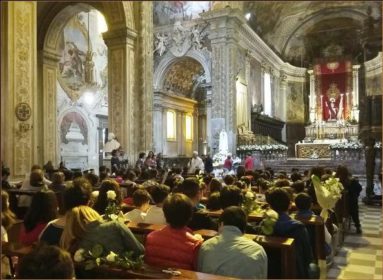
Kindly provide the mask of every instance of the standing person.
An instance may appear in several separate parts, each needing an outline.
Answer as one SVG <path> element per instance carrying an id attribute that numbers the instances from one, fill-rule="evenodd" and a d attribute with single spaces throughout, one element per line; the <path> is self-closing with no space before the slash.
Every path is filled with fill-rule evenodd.
<path id="1" fill-rule="evenodd" d="M 113 150 L 111 154 L 112 154 L 111 163 L 111 169 L 113 175 L 113 173 L 115 174 L 120 170 L 120 166 L 121 164 L 120 160 L 118 156 L 118 150 L 116 149 L 114 150 Z"/>
<path id="2" fill-rule="evenodd" d="M 254 168 L 254 161 L 251 154 L 250 153 L 246 155 L 248 156 L 246 157 L 244 165 L 246 170 L 253 170 Z"/>
<path id="3" fill-rule="evenodd" d="M 337 169 L 335 177 L 336 176 L 342 184 L 344 188 L 348 191 L 349 213 L 353 221 L 356 228 L 356 233 L 360 234 L 362 233 L 359 216 L 358 198 L 362 189 L 362 187 L 357 179 L 352 177 L 347 167 L 339 165 Z"/>
<path id="4" fill-rule="evenodd" d="M 142 151 L 139 155 L 139 157 L 136 162 L 136 168 L 140 168 L 140 170 L 142 170 L 144 166 L 145 162 L 145 158 L 144 160 L 146 154 L 143 152 Z"/>
<path id="5" fill-rule="evenodd" d="M 204 165 L 202 159 L 198 156 L 198 152 L 197 151 L 193 151 L 193 155 L 191 159 L 188 164 L 188 173 L 190 174 L 194 174 L 197 168 L 198 169 L 202 171 L 204 170 Z"/>
<path id="6" fill-rule="evenodd" d="M 231 171 L 233 166 L 233 161 L 230 154 L 229 154 L 224 162 L 223 168 L 229 170 L 227 171 Z"/>
<path id="7" fill-rule="evenodd" d="M 206 174 L 209 174 L 213 172 L 213 161 L 210 155 L 211 154 L 207 154 L 204 165 L 205 165 L 205 170 Z"/>
<path id="8" fill-rule="evenodd" d="M 156 159 L 154 154 L 153 151 L 149 151 L 148 155 L 144 163 L 147 168 L 151 169 L 155 169 L 157 165 Z"/>
<path id="9" fill-rule="evenodd" d="M 157 169 L 163 169 L 164 165 L 164 161 L 162 153 L 158 153 L 156 159 L 156 165 Z"/>

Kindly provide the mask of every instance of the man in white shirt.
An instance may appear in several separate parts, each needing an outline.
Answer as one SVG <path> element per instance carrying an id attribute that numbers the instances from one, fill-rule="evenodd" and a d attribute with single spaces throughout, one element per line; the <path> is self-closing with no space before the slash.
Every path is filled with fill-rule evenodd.
<path id="1" fill-rule="evenodd" d="M 198 155 L 198 153 L 199 152 L 195 151 L 193 153 L 192 159 L 189 161 L 188 166 L 189 167 L 188 172 L 190 174 L 194 174 L 196 170 L 197 169 L 201 169 L 199 170 L 204 171 L 204 164 L 202 160 Z"/>
<path id="2" fill-rule="evenodd" d="M 137 189 L 133 194 L 133 204 L 137 208 L 128 212 L 124 215 L 124 218 L 132 222 L 141 223 L 143 223 L 147 212 L 150 206 L 150 203 L 149 205 L 151 199 L 150 195 L 146 190 L 142 189 Z"/>

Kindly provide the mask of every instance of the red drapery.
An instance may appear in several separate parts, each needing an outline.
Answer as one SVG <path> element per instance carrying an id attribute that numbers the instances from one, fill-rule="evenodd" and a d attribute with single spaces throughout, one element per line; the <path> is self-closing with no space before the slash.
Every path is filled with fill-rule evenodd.
<path id="1" fill-rule="evenodd" d="M 351 98 L 350 86 L 352 75 L 352 66 L 351 61 L 335 61 L 333 62 L 322 63 L 314 66 L 314 71 L 316 78 L 317 87 L 319 95 L 318 102 L 317 102 L 322 110 L 322 120 L 327 121 L 332 121 L 346 118 L 350 109 L 347 105 L 350 101 L 346 98 Z"/>

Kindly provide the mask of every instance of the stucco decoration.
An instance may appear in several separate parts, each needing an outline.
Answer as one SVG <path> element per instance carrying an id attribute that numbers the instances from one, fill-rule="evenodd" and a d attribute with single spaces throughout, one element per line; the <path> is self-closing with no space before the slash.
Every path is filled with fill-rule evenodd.
<path id="1" fill-rule="evenodd" d="M 71 18 L 65 27 L 62 34 L 60 43 L 61 49 L 61 58 L 59 64 L 59 72 L 58 79 L 62 87 L 72 101 L 77 101 L 85 91 L 91 91 L 96 99 L 101 99 L 105 104 L 106 98 L 103 97 L 107 94 L 107 48 L 101 36 L 101 33 L 97 25 L 98 15 L 96 10 L 92 10 L 89 14 L 89 21 L 90 25 L 89 34 L 89 43 L 88 40 L 88 13 L 82 12 Z M 90 68 L 86 66 L 87 63 L 92 64 Z M 86 58 L 87 56 L 91 56 L 91 61 Z"/>

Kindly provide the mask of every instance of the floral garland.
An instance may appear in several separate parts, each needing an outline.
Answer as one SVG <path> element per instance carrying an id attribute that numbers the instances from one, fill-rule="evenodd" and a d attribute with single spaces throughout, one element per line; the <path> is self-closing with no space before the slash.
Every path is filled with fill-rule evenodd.
<path id="1" fill-rule="evenodd" d="M 338 150 L 342 149 L 347 150 L 359 150 L 363 148 L 363 144 L 358 141 L 352 141 L 354 142 L 338 143 L 330 144 L 330 146 L 329 146 L 331 150 Z"/>
<path id="2" fill-rule="evenodd" d="M 243 199 L 242 207 L 246 214 L 248 215 L 253 212 L 259 209 L 259 205 L 256 203 L 254 194 L 250 191 L 247 191 Z"/>
<path id="3" fill-rule="evenodd" d="M 133 253 L 132 251 L 119 255 L 111 251 L 105 256 L 104 252 L 104 248 L 99 244 L 95 244 L 90 251 L 85 251 L 82 247 L 76 251 L 74 255 L 74 261 L 79 263 L 84 262 L 85 266 L 85 270 L 91 270 L 103 264 L 119 267 L 126 269 L 131 269 L 136 270 L 142 268 L 144 261 L 144 255 L 141 255 L 137 258 L 133 258 Z"/>
<path id="4" fill-rule="evenodd" d="M 265 145 L 241 145 L 237 147 L 237 151 L 285 151 L 289 148 L 285 145 L 281 144 L 269 144 Z"/>

